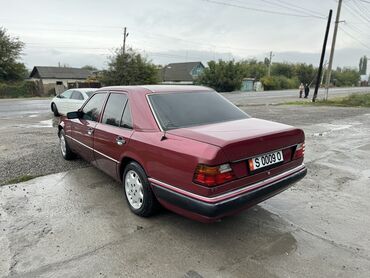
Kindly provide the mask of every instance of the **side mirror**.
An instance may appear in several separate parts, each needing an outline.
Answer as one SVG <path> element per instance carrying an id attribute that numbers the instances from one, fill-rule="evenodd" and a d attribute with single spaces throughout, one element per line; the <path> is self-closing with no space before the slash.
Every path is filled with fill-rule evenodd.
<path id="1" fill-rule="evenodd" d="M 68 112 L 67 114 L 67 118 L 70 119 L 78 119 L 82 118 L 83 114 L 83 112 L 81 111 L 76 111 L 72 112 Z"/>

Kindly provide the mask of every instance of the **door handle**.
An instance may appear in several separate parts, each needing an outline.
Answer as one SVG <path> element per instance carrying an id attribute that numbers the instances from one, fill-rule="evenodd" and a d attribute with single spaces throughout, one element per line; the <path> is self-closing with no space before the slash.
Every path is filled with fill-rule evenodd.
<path id="1" fill-rule="evenodd" d="M 125 139 L 120 136 L 119 135 L 116 139 L 116 141 L 117 145 L 121 146 L 125 144 L 126 143 Z"/>
<path id="2" fill-rule="evenodd" d="M 92 129 L 94 128 L 89 128 L 87 131 L 87 133 L 88 135 L 92 135 L 94 130 Z"/>

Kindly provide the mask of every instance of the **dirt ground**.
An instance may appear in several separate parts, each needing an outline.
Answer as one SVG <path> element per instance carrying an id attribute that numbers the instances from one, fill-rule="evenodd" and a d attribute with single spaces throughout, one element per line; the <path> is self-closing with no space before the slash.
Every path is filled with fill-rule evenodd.
<path id="1" fill-rule="evenodd" d="M 25 120 L 1 120 L 1 173 L 10 156 L 13 160 L 9 171 L 30 156 L 40 163 L 34 168 L 25 162 L 24 167 L 37 170 L 44 167 L 44 157 L 48 157 L 48 171 L 57 173 L 22 183 L 0 186 L 0 277 L 275 277 L 368 277 L 370 270 L 370 201 L 370 109 L 298 106 L 252 106 L 243 108 L 252 116 L 290 124 L 303 128 L 306 134 L 306 153 L 305 160 L 308 170 L 307 177 L 290 189 L 249 210 L 211 225 L 200 224 L 166 211 L 148 219 L 136 217 L 129 210 L 122 196 L 123 192 L 121 186 L 106 175 L 78 160 L 66 166 L 59 160 L 55 132 L 49 120 L 48 125 L 32 129 L 18 128 Z M 38 124 L 51 118 L 51 114 L 45 112 L 33 117 L 27 116 L 27 124 Z M 41 148 L 41 142 L 46 142 L 47 147 Z"/>

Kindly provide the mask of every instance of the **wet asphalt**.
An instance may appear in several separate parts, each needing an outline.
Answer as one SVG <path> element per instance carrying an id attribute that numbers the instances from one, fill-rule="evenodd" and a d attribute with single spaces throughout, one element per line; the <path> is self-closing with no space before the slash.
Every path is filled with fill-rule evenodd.
<path id="1" fill-rule="evenodd" d="M 165 211 L 154 217 L 145 219 L 134 216 L 129 210 L 122 196 L 122 186 L 103 173 L 80 160 L 70 163 L 62 160 L 58 150 L 55 126 L 57 121 L 48 110 L 43 108 L 49 102 L 41 100 L 41 106 L 26 113 L 15 113 L 12 117 L 4 116 L 0 100 L 0 162 L 2 179 L 25 173 L 56 173 L 17 184 L 0 186 L 0 277 L 367 277 L 370 270 L 370 221 L 369 213 L 370 179 L 370 109 L 298 106 L 246 106 L 241 108 L 253 116 L 294 125 L 303 128 L 306 134 L 306 152 L 305 161 L 309 171 L 307 177 L 290 189 L 240 214 L 210 225 L 201 224 Z"/>

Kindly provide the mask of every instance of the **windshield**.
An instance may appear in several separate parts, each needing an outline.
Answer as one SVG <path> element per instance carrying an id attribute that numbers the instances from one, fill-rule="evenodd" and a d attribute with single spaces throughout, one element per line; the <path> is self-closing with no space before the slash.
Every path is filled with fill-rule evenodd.
<path id="1" fill-rule="evenodd" d="M 167 130 L 192 126 L 202 125 L 230 121 L 248 118 L 249 116 L 231 103 L 215 92 L 187 92 L 185 93 L 176 93 L 154 94 L 148 96 L 155 114 L 163 130 Z"/>

